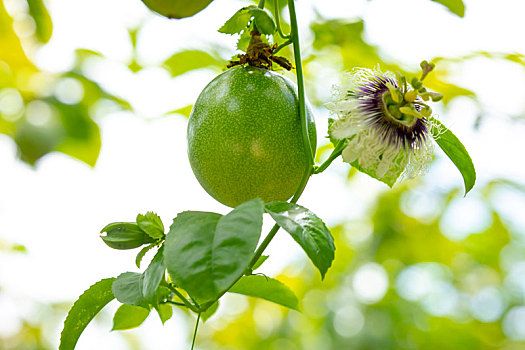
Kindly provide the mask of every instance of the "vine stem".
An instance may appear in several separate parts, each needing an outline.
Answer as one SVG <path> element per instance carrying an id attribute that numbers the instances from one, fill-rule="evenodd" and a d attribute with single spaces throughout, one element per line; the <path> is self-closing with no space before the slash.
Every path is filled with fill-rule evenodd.
<path id="1" fill-rule="evenodd" d="M 292 43 L 292 40 L 291 39 L 287 39 L 287 40 L 280 44 L 273 52 L 273 54 L 275 54 L 281 50 L 283 48 L 287 46 Z"/>
<path id="2" fill-rule="evenodd" d="M 306 105 L 305 96 L 304 81 L 301 58 L 300 51 L 300 47 L 298 29 L 294 0 L 288 0 L 288 5 L 290 17 L 291 31 L 291 36 L 293 47 L 296 70 L 297 83 L 298 87 L 299 109 L 299 113 L 301 124 L 302 135 L 305 151 L 308 157 L 309 166 L 312 167 L 314 163 L 314 156 L 310 141 L 308 130 L 308 125 L 306 117 Z"/>
<path id="3" fill-rule="evenodd" d="M 201 314 L 199 311 L 197 318 L 195 327 L 193 337 L 191 348 L 191 350 L 195 349 L 194 348 L 195 343 L 198 329 L 200 319 L 201 315 Z"/>
<path id="4" fill-rule="evenodd" d="M 165 282 L 167 283 L 162 283 L 179 298 L 183 301 L 184 305 L 190 309 L 195 312 L 199 312 L 199 309 L 198 309 L 187 300 L 178 290 L 169 283 Z"/>
<path id="5" fill-rule="evenodd" d="M 323 172 L 333 161 L 334 160 L 341 155 L 346 146 L 346 141 L 344 140 L 340 140 L 337 144 L 332 152 L 328 158 L 319 166 L 314 168 L 313 173 L 314 174 L 318 174 Z"/>
<path id="6" fill-rule="evenodd" d="M 276 28 L 278 33 L 281 37 L 283 39 L 289 39 L 290 37 L 291 36 L 284 35 L 281 28 L 280 23 L 280 16 L 279 12 L 280 12 L 278 1 L 279 0 L 274 0 L 274 8 L 276 24 Z M 291 43 L 291 41 L 287 43 Z M 277 50 L 273 52 L 275 53 Z"/>

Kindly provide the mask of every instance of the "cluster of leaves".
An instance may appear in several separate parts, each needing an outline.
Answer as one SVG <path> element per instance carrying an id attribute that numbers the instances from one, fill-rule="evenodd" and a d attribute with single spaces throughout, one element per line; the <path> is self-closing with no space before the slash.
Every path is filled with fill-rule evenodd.
<path id="1" fill-rule="evenodd" d="M 254 199 L 240 205 L 225 215 L 208 212 L 186 211 L 177 215 L 168 233 L 164 235 L 164 227 L 160 218 L 152 212 L 137 216 L 136 222 L 121 222 L 111 223 L 102 229 L 102 239 L 110 247 L 116 249 L 133 249 L 143 246 L 136 258 L 137 268 L 148 250 L 159 248 L 148 266 L 142 273 L 126 272 L 115 278 L 104 279 L 91 286 L 75 303 L 67 316 L 61 338 L 60 350 L 73 349 L 82 332 L 95 315 L 108 303 L 115 298 L 123 304 L 117 311 L 113 320 L 113 330 L 136 328 L 148 317 L 151 309 L 155 308 L 163 323 L 173 315 L 172 304 L 197 312 L 204 321 L 217 310 L 219 298 L 227 292 L 242 294 L 267 300 L 298 311 L 297 298 L 290 288 L 278 280 L 252 274 L 269 257 L 261 256 L 262 250 L 256 250 L 261 234 L 264 213 L 269 213 L 278 226 L 286 230 L 302 248 L 323 277 L 332 264 L 335 248 L 332 236 L 321 219 L 307 209 L 296 204 L 285 202 L 272 202 L 265 204 L 259 199 Z"/>
<path id="2" fill-rule="evenodd" d="M 219 30 L 221 33 L 233 35 L 240 34 L 240 37 L 237 43 L 237 49 L 243 51 L 247 51 L 251 36 L 251 32 L 256 29 L 262 34 L 262 40 L 267 41 L 264 35 L 271 35 L 275 33 L 276 25 L 271 15 L 268 11 L 252 5 L 247 7 L 242 8 L 235 13 Z"/>

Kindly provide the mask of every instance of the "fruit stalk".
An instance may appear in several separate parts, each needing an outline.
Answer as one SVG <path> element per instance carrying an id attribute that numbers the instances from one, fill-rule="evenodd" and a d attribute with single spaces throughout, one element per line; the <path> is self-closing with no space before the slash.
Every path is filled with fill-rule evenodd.
<path id="1" fill-rule="evenodd" d="M 291 202 L 296 203 L 303 191 L 313 171 L 314 160 L 314 156 L 309 137 L 306 115 L 306 107 L 305 96 L 304 81 L 300 51 L 300 47 L 298 29 L 294 0 L 288 0 L 288 5 L 290 18 L 291 30 L 290 36 L 292 40 L 295 61 L 299 103 L 299 114 L 301 122 L 301 127 L 303 142 L 308 159 L 308 167 L 303 176 L 302 181 L 292 199 Z"/>
<path id="2" fill-rule="evenodd" d="M 296 70 L 299 104 L 299 113 L 301 121 L 301 125 L 303 141 L 306 153 L 307 153 L 310 167 L 312 167 L 314 163 L 314 157 L 308 134 L 308 127 L 306 117 L 306 113 L 304 81 L 300 51 L 298 28 L 294 4 L 294 0 L 288 0 L 288 4 L 290 17 L 291 31 L 291 36 L 293 47 Z"/>

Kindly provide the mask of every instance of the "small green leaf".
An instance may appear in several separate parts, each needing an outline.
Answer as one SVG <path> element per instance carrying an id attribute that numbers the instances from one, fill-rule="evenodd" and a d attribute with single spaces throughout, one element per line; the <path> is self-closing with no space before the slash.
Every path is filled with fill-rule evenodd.
<path id="1" fill-rule="evenodd" d="M 235 13 L 232 17 L 225 22 L 225 23 L 218 31 L 225 34 L 231 34 L 231 35 L 239 33 L 245 29 L 248 25 L 250 21 L 252 16 L 251 11 L 254 8 L 258 8 L 254 5 L 242 8 Z"/>
<path id="2" fill-rule="evenodd" d="M 152 306 L 156 308 L 166 302 L 170 297 L 172 293 L 167 287 L 161 285 L 156 290 L 154 298 L 150 299 L 149 301 Z"/>
<path id="3" fill-rule="evenodd" d="M 53 28 L 53 24 L 50 16 L 45 5 L 43 0 L 26 0 L 29 8 L 29 14 L 33 19 L 35 23 L 36 27 L 36 36 L 38 40 L 42 43 L 47 43 L 51 37 Z"/>
<path id="4" fill-rule="evenodd" d="M 386 173 L 382 177 L 378 177 L 377 170 L 379 162 L 375 162 L 366 168 L 361 167 L 359 164 L 359 159 L 351 163 L 350 162 L 351 166 L 363 173 L 364 173 L 384 183 L 392 188 L 405 169 L 407 165 L 408 158 L 406 158 L 402 161 L 397 163 L 392 162 Z"/>
<path id="5" fill-rule="evenodd" d="M 147 212 L 145 215 L 139 214 L 136 219 L 138 226 L 149 236 L 154 239 L 160 239 L 164 237 L 164 227 L 162 222 L 160 218 L 156 213 L 152 212 Z"/>
<path id="6" fill-rule="evenodd" d="M 251 10 L 251 14 L 254 18 L 255 24 L 260 33 L 270 35 L 274 33 L 276 29 L 276 25 L 273 18 L 269 12 L 263 9 L 256 7 Z"/>
<path id="7" fill-rule="evenodd" d="M 253 275 L 248 276 L 244 276 L 228 291 L 230 292 L 259 298 L 276 303 L 294 310 L 299 311 L 297 298 L 293 291 L 280 281 L 265 276 Z"/>
<path id="8" fill-rule="evenodd" d="M 221 215 L 216 213 L 187 211 L 177 215 L 172 224 L 166 238 L 165 245 L 165 254 L 164 258 L 169 274 L 175 282 L 195 297 L 202 295 L 206 298 L 212 299 L 217 292 L 211 277 L 212 266 L 210 262 L 212 258 L 213 243 L 216 227 Z"/>
<path id="9" fill-rule="evenodd" d="M 116 312 L 113 319 L 113 325 L 112 330 L 126 330 L 135 328 L 140 326 L 148 316 L 150 312 L 150 310 L 144 308 L 131 305 L 123 304 L 119 308 Z"/>
<path id="10" fill-rule="evenodd" d="M 139 273 L 131 272 L 126 272 L 119 275 L 113 284 L 112 289 L 113 294 L 118 301 L 124 304 L 146 307 L 142 290 L 143 286 L 143 275 Z"/>
<path id="11" fill-rule="evenodd" d="M 463 178 L 465 187 L 465 196 L 473 187 L 476 180 L 476 173 L 474 165 L 466 149 L 457 137 L 439 121 L 434 118 L 430 118 L 431 122 L 437 125 L 437 128 L 434 128 L 434 132 L 433 136 L 438 145 L 456 166 L 460 172 Z"/>
<path id="12" fill-rule="evenodd" d="M 174 54 L 164 62 L 162 66 L 174 77 L 181 75 L 192 70 L 211 67 L 217 67 L 217 69 L 224 64 L 223 60 L 214 55 L 213 55 L 208 52 L 197 50 L 186 50 Z"/>
<path id="13" fill-rule="evenodd" d="M 260 267 L 269 257 L 270 256 L 264 255 L 263 255 L 259 257 L 259 258 L 254 265 L 253 264 L 252 271 L 253 271 Z"/>
<path id="14" fill-rule="evenodd" d="M 171 111 L 166 114 L 179 114 L 184 116 L 188 119 L 190 115 L 193 108 L 193 105 L 187 105 L 187 106 Z"/>
<path id="15" fill-rule="evenodd" d="M 242 31 L 240 37 L 237 42 L 236 47 L 239 50 L 245 52 L 247 49 L 249 45 L 249 43 L 251 39 L 250 30 L 247 28 L 246 30 Z M 237 59 L 237 56 L 236 56 L 231 59 Z"/>
<path id="16" fill-rule="evenodd" d="M 335 148 L 339 142 L 340 140 L 334 138 L 329 134 L 328 136 L 330 141 L 334 147 Z M 333 123 L 334 125 L 335 120 L 332 118 L 328 118 L 328 130 L 331 130 Z"/>
<path id="17" fill-rule="evenodd" d="M 160 282 L 164 277 L 166 267 L 164 263 L 164 258 L 163 254 L 164 250 L 164 246 L 162 246 L 157 252 L 155 256 L 148 267 L 144 272 L 143 277 L 143 281 L 142 292 L 145 299 L 150 300 L 154 295 L 158 287 Z"/>
<path id="18" fill-rule="evenodd" d="M 211 305 L 207 310 L 201 313 L 201 319 L 205 322 L 215 314 L 218 309 L 219 305 L 219 301 L 217 301 Z"/>
<path id="19" fill-rule="evenodd" d="M 231 284 L 247 267 L 259 240 L 262 226 L 263 202 L 259 199 L 254 199 L 240 205 L 224 216 L 215 213 L 203 212 L 182 212 L 174 220 L 166 239 L 165 260 L 169 273 L 176 284 L 187 291 L 191 296 L 201 301 L 208 301 L 214 298 Z"/>
<path id="20" fill-rule="evenodd" d="M 73 350 L 79 338 L 83 331 L 89 323 L 102 308 L 115 298 L 112 292 L 112 288 L 115 278 L 107 278 L 96 283 L 83 293 L 73 305 L 67 315 L 61 335 L 59 350 Z"/>
<path id="21" fill-rule="evenodd" d="M 168 303 L 164 303 L 166 304 L 160 304 L 157 306 L 155 308 L 159 316 L 162 323 L 163 324 L 172 317 L 173 313 L 173 309 L 171 305 Z"/>
<path id="22" fill-rule="evenodd" d="M 257 29 L 263 34 L 271 34 L 275 33 L 276 25 L 273 18 L 269 12 L 256 6 L 253 5 L 239 9 L 219 30 L 219 32 L 227 34 L 239 34 L 247 29 L 253 16 Z"/>
<path id="23" fill-rule="evenodd" d="M 460 17 L 464 17 L 465 13 L 465 6 L 463 1 L 461 0 L 430 0 L 439 3 L 444 6 L 451 12 L 455 14 Z"/>
<path id="24" fill-rule="evenodd" d="M 320 271 L 322 278 L 324 278 L 326 272 L 331 265 L 334 258 L 335 247 L 333 238 L 330 232 L 322 220 L 309 210 L 303 207 L 293 203 L 281 202 L 271 202 L 266 204 L 265 208 L 279 226 L 286 230 L 303 249 L 313 263 Z"/>
<path id="25" fill-rule="evenodd" d="M 137 268 L 140 268 L 140 265 L 143 258 L 148 251 L 154 247 L 155 247 L 155 244 L 153 243 L 149 245 L 142 248 L 141 250 L 137 255 L 135 261 Z"/>
<path id="26" fill-rule="evenodd" d="M 117 222 L 109 224 L 102 229 L 100 233 L 106 233 L 106 235 L 101 235 L 101 237 L 108 246 L 115 249 L 132 249 L 148 243 L 152 243 L 153 239 L 147 235 L 140 229 L 138 225 L 134 223 Z"/>

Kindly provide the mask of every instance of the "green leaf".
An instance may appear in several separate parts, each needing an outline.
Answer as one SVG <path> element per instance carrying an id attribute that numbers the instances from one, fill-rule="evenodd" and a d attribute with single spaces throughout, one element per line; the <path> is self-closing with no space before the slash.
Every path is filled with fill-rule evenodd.
<path id="1" fill-rule="evenodd" d="M 73 305 L 67 315 L 61 335 L 59 350 L 73 350 L 81 334 L 88 324 L 103 307 L 115 298 L 112 292 L 112 285 L 116 278 L 107 278 L 96 283 L 83 293 Z"/>
<path id="2" fill-rule="evenodd" d="M 131 305 L 123 304 L 119 308 L 116 312 L 113 319 L 113 325 L 112 330 L 126 330 L 135 328 L 140 326 L 148 316 L 150 312 L 150 310 L 144 308 Z"/>
<path id="3" fill-rule="evenodd" d="M 239 50 L 245 52 L 247 49 L 249 45 L 251 38 L 250 32 L 251 30 L 247 28 L 246 30 L 242 31 L 240 37 L 237 42 L 236 47 Z M 231 59 L 237 59 L 237 56 L 235 56 Z"/>
<path id="4" fill-rule="evenodd" d="M 188 119 L 190 115 L 193 108 L 193 105 L 188 105 L 186 106 L 181 108 L 168 112 L 168 114 L 179 114 L 184 116 Z"/>
<path id="5" fill-rule="evenodd" d="M 110 223 L 101 230 L 101 233 L 106 233 L 106 235 L 101 235 L 101 237 L 108 246 L 114 249 L 131 249 L 136 248 L 144 244 L 150 243 L 154 242 L 152 238 L 145 234 L 136 223 L 117 222 L 115 223 Z"/>
<path id="6" fill-rule="evenodd" d="M 142 290 L 143 286 L 143 275 L 139 273 L 131 272 L 126 272 L 119 275 L 113 284 L 112 289 L 113 294 L 118 301 L 124 304 L 146 307 L 147 309 L 147 304 L 145 302 Z"/>
<path id="7" fill-rule="evenodd" d="M 191 296 L 201 301 L 207 301 L 211 300 L 228 287 L 247 268 L 259 240 L 262 226 L 263 202 L 259 199 L 254 199 L 240 205 L 223 217 L 219 214 L 206 212 L 182 212 L 174 220 L 166 239 L 165 260 L 169 273 L 176 284 L 187 291 Z"/>
<path id="8" fill-rule="evenodd" d="M 294 239 L 303 249 L 313 263 L 320 271 L 322 278 L 324 278 L 326 272 L 331 265 L 334 258 L 335 247 L 333 238 L 330 232 L 322 220 L 309 210 L 303 207 L 293 203 L 281 202 L 270 202 L 265 205 L 266 210 L 278 224 L 281 227 L 291 234 Z"/>
<path id="9" fill-rule="evenodd" d="M 211 67 L 220 67 L 224 64 L 223 60 L 208 52 L 197 50 L 186 50 L 174 54 L 164 62 L 162 66 L 174 77 L 178 76 L 192 70 Z"/>
<path id="10" fill-rule="evenodd" d="M 465 6 L 463 1 L 461 0 L 430 0 L 439 3 L 444 6 L 451 12 L 455 14 L 460 17 L 464 17 L 465 11 Z"/>
<path id="11" fill-rule="evenodd" d="M 90 120 L 88 123 L 90 125 L 84 129 L 89 129 L 89 136 L 81 139 L 67 135 L 55 149 L 56 150 L 83 162 L 92 167 L 95 167 L 101 148 L 101 137 L 99 128 L 97 124 Z"/>
<path id="12" fill-rule="evenodd" d="M 476 180 L 476 172 L 472 161 L 466 149 L 457 137 L 440 122 L 434 118 L 430 118 L 431 122 L 437 125 L 437 128 L 433 128 L 433 136 L 438 145 L 456 166 L 460 172 L 463 178 L 465 187 L 465 196 L 473 187 Z"/>
<path id="13" fill-rule="evenodd" d="M 171 305 L 167 303 L 163 304 L 160 304 L 157 306 L 155 308 L 159 316 L 162 323 L 163 324 L 172 317 L 173 313 L 173 309 Z"/>
<path id="14" fill-rule="evenodd" d="M 253 275 L 248 276 L 244 276 L 228 291 L 230 292 L 259 298 L 276 303 L 294 310 L 299 311 L 297 298 L 293 291 L 280 281 L 265 276 Z"/>
<path id="15" fill-rule="evenodd" d="M 158 308 L 158 306 L 162 305 L 169 299 L 172 294 L 172 292 L 166 287 L 162 285 L 160 286 L 159 286 L 155 293 L 155 294 L 154 298 L 150 299 L 149 301 L 152 306 L 156 308 Z"/>
<path id="16" fill-rule="evenodd" d="M 248 26 L 253 16 L 257 29 L 263 34 L 271 34 L 275 33 L 276 25 L 273 18 L 269 12 L 256 6 L 253 5 L 239 9 L 219 30 L 219 32 L 233 35 L 243 32 Z"/>
<path id="17" fill-rule="evenodd" d="M 276 25 L 273 18 L 269 12 L 263 9 L 256 7 L 251 10 L 251 14 L 254 18 L 255 24 L 260 33 L 270 35 L 274 33 L 276 29 Z"/>
<path id="18" fill-rule="evenodd" d="M 252 267 L 252 271 L 253 271 L 260 267 L 269 257 L 270 256 L 265 255 L 261 255 L 256 262 Z"/>
<path id="19" fill-rule="evenodd" d="M 248 25 L 250 21 L 252 16 L 251 11 L 254 8 L 258 8 L 254 5 L 242 8 L 235 13 L 232 17 L 225 22 L 225 23 L 218 31 L 225 34 L 234 34 L 241 33 Z"/>
<path id="20" fill-rule="evenodd" d="M 207 310 L 201 313 L 201 319 L 205 322 L 215 314 L 218 309 L 219 305 L 219 301 L 217 301 L 211 305 Z"/>
<path id="21" fill-rule="evenodd" d="M 48 12 L 43 0 L 26 0 L 29 8 L 29 14 L 33 19 L 36 25 L 36 36 L 38 40 L 42 43 L 47 43 L 51 37 L 53 28 L 52 20 Z"/>
<path id="22" fill-rule="evenodd" d="M 142 292 L 145 299 L 150 300 L 154 295 L 158 287 L 160 282 L 163 278 L 165 273 L 166 267 L 164 263 L 164 246 L 162 246 L 157 252 L 155 256 L 146 270 L 144 271 L 143 278 Z"/>
<path id="23" fill-rule="evenodd" d="M 139 214 L 136 219 L 138 226 L 149 236 L 154 239 L 160 239 L 164 237 L 164 227 L 162 222 L 160 218 L 156 213 L 152 212 L 147 212 L 145 215 Z"/>
<path id="24" fill-rule="evenodd" d="M 143 258 L 147 252 L 151 249 L 156 246 L 154 243 L 151 244 L 142 248 L 140 252 L 137 255 L 135 261 L 137 268 L 140 268 L 140 265 Z"/>
<path id="25" fill-rule="evenodd" d="M 380 181 L 392 188 L 407 166 L 408 158 L 404 158 L 401 162 L 395 163 L 392 162 L 386 173 L 382 177 L 378 177 L 377 172 L 377 168 L 379 164 L 379 160 L 366 168 L 361 167 L 358 160 L 351 163 L 350 162 L 351 166 L 363 173 L 367 174 L 371 177 Z"/>
<path id="26" fill-rule="evenodd" d="M 97 160 L 100 151 L 101 143 L 101 139 L 99 127 L 91 118 L 89 112 L 89 107 L 93 101 L 89 95 L 93 93 L 89 90 L 94 86 L 87 83 L 87 79 L 74 74 L 67 73 L 62 76 L 64 78 L 70 78 L 82 84 L 84 92 L 82 101 L 87 103 L 67 104 L 62 102 L 53 97 L 45 99 L 48 104 L 52 105 L 59 115 L 63 129 L 64 135 L 60 143 L 56 146 L 55 150 L 64 153 L 82 161 L 93 167 Z M 92 82 L 99 90 L 100 88 L 96 83 Z"/>

